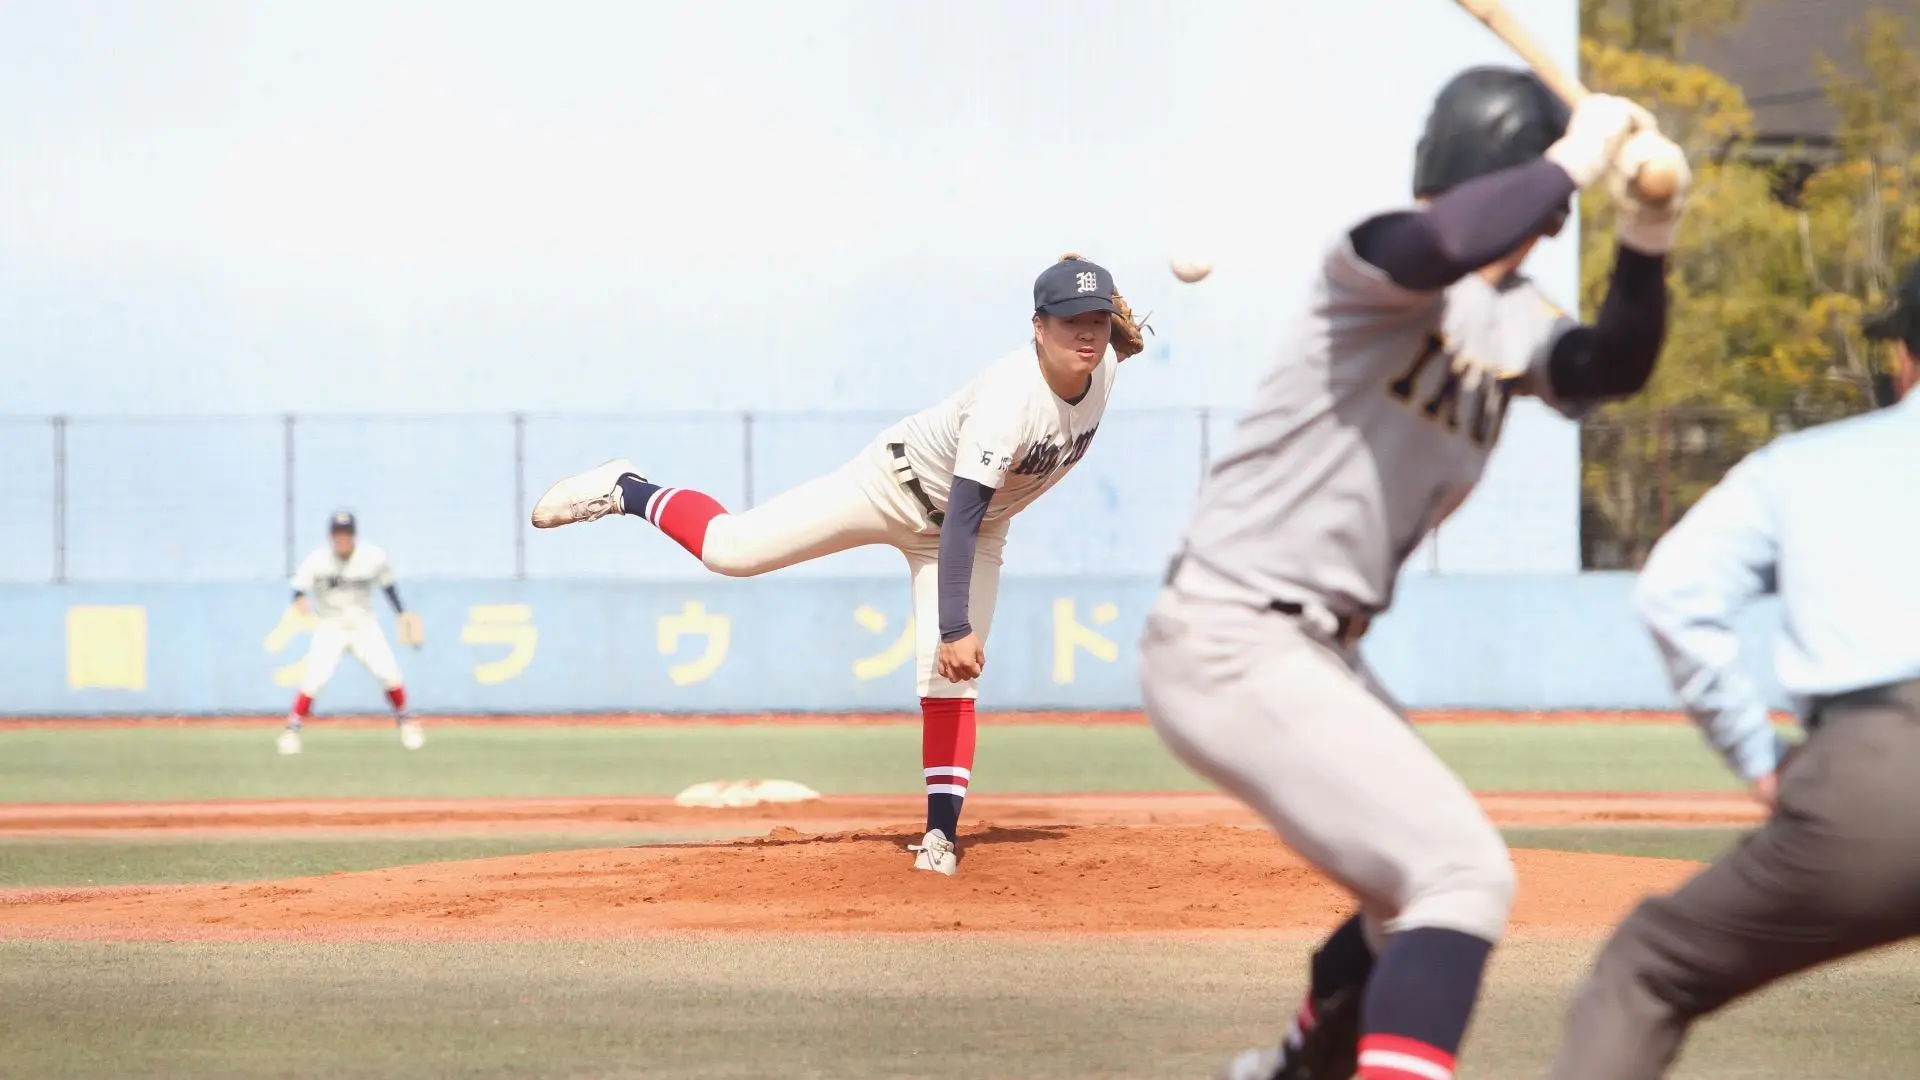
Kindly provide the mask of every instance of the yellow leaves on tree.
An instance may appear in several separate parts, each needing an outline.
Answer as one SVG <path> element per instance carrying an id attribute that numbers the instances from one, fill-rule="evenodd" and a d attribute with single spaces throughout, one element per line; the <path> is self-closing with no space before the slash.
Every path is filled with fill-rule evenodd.
<path id="1" fill-rule="evenodd" d="M 1858 331 L 1861 314 L 1884 305 L 1902 268 L 1920 255 L 1920 55 L 1913 38 L 1914 19 L 1875 11 L 1850 35 L 1854 54 L 1847 65 L 1818 62 L 1839 121 L 1833 152 L 1785 168 L 1743 152 L 1755 135 L 1753 114 L 1738 88 L 1713 71 L 1675 59 L 1687 31 L 1711 28 L 1738 14 L 1739 0 L 1583 0 L 1582 72 L 1589 87 L 1633 98 L 1654 110 L 1664 130 L 1689 152 L 1696 186 L 1669 268 L 1672 291 L 1669 331 L 1659 367 L 1645 395 L 1610 406 L 1583 429 L 1583 488 L 1588 559 L 1603 565 L 1636 565 L 1657 537 L 1736 460 L 1786 426 L 1832 417 L 1863 407 L 1868 351 Z M 1613 208 L 1595 191 L 1581 199 L 1582 308 L 1591 320 L 1605 294 L 1615 251 Z"/>

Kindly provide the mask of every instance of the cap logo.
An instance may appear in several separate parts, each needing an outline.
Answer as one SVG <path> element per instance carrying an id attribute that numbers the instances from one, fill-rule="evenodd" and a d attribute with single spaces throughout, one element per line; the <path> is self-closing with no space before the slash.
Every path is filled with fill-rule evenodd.
<path id="1" fill-rule="evenodd" d="M 1077 291 L 1083 294 L 1096 292 L 1098 287 L 1098 278 L 1096 273 L 1091 271 L 1081 271 L 1076 274 Z"/>

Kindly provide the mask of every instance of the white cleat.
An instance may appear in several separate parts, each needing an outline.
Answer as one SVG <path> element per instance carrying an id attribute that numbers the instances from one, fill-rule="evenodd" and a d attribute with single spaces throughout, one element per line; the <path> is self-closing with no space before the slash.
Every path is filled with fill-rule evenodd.
<path id="1" fill-rule="evenodd" d="M 294 730 L 288 729 L 282 731 L 278 738 L 277 743 L 278 752 L 282 755 L 295 755 L 301 752 L 302 746 L 300 733 Z"/>
<path id="2" fill-rule="evenodd" d="M 957 856 L 956 845 L 937 829 L 926 832 L 919 845 L 909 845 L 908 850 L 916 852 L 913 869 L 936 872 L 948 876 L 954 876 L 957 871 Z"/>
<path id="3" fill-rule="evenodd" d="M 423 747 L 425 742 L 424 732 L 419 723 L 413 720 L 406 720 L 398 725 L 402 746 L 408 750 L 417 750 Z"/>
<path id="4" fill-rule="evenodd" d="M 532 511 L 531 522 L 537 528 L 551 528 L 579 522 L 589 521 L 624 512 L 618 481 L 624 475 L 641 475 L 635 466 L 627 459 L 615 459 L 589 471 L 566 478 L 552 485 L 539 499 Z"/>
<path id="5" fill-rule="evenodd" d="M 1246 1050 L 1216 1069 L 1213 1074 L 1213 1080 L 1274 1080 L 1283 1062 L 1280 1050 L 1274 1047 Z"/>

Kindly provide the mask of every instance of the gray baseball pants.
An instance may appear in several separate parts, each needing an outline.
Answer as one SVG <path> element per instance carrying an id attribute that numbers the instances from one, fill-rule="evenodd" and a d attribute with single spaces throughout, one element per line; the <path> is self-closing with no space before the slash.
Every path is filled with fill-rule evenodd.
<path id="1" fill-rule="evenodd" d="M 1838 698 L 1821 707 L 1808 739 L 1780 775 L 1778 803 L 1770 819 L 1741 845 L 1671 894 L 1646 900 L 1618 927 L 1573 999 L 1564 1040 L 1550 1075 L 1555 1080 L 1649 1080 L 1666 1074 L 1694 1020 L 1784 977 L 1920 933 L 1920 685 L 1919 681 Z"/>
<path id="2" fill-rule="evenodd" d="M 1186 764 L 1259 812 L 1290 847 L 1356 896 L 1376 949 L 1381 935 L 1424 926 L 1459 931 L 1494 943 L 1503 933 L 1516 886 L 1506 845 L 1459 778 L 1424 743 L 1351 649 L 1331 639 L 1330 628 L 1242 601 L 1215 598 L 1220 584 L 1189 559 L 1176 572 L 1149 615 L 1140 647 L 1144 706 L 1159 736 Z"/>

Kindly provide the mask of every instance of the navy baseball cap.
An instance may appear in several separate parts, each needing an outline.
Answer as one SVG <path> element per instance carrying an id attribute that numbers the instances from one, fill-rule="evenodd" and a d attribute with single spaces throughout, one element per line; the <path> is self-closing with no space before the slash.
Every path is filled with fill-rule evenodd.
<path id="1" fill-rule="evenodd" d="M 1899 340 L 1920 351 L 1920 261 L 1908 268 L 1896 290 L 1893 304 L 1886 309 L 1863 320 L 1862 329 L 1864 336 L 1873 340 Z"/>
<path id="2" fill-rule="evenodd" d="M 1115 312 L 1111 296 L 1116 292 L 1110 272 L 1094 263 L 1075 257 L 1056 262 L 1041 273 L 1034 284 L 1035 311 L 1063 318 L 1094 311 Z"/>
<path id="3" fill-rule="evenodd" d="M 338 511 L 331 516 L 329 522 L 329 531 L 333 533 L 356 533 L 356 520 L 351 512 L 343 511 Z"/>

